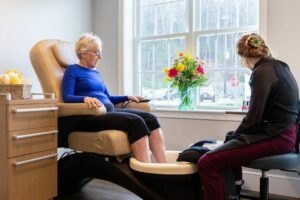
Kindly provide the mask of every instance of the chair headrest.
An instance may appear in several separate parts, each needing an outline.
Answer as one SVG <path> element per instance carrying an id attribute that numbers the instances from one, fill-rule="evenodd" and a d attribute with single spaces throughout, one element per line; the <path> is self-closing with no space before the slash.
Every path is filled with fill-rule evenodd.
<path id="1" fill-rule="evenodd" d="M 52 46 L 52 49 L 53 53 L 57 60 L 60 65 L 65 68 L 66 66 L 77 63 L 78 61 L 77 54 L 76 56 L 74 44 L 70 43 L 71 42 L 59 41 Z"/>

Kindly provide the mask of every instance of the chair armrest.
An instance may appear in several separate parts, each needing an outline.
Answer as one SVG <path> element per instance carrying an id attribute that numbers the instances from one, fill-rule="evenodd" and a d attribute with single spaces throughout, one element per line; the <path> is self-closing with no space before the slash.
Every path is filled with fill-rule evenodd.
<path id="1" fill-rule="evenodd" d="M 152 111 L 152 107 L 150 103 L 144 102 L 129 102 L 127 101 L 123 103 L 119 103 L 115 105 L 115 108 L 122 109 L 122 108 L 131 109 L 138 109 L 146 112 L 150 112 Z"/>
<path id="2" fill-rule="evenodd" d="M 58 117 L 72 116 L 75 115 L 105 115 L 106 113 L 106 108 L 103 106 L 102 106 L 98 108 L 89 108 L 87 104 L 85 103 L 58 103 Z"/>

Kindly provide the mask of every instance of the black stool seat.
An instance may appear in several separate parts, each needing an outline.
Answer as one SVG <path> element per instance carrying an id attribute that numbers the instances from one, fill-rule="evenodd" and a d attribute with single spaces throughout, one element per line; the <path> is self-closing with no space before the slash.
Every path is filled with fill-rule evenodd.
<path id="1" fill-rule="evenodd" d="M 296 167 L 300 164 L 300 155 L 296 153 L 292 152 L 291 153 L 275 155 L 261 158 L 259 159 L 257 159 L 251 162 L 244 166 L 250 168 L 257 169 L 261 170 L 266 171 L 274 169 L 285 169 L 283 170 L 293 169 Z"/>
<path id="2" fill-rule="evenodd" d="M 282 154 L 264 157 L 256 160 L 252 161 L 244 166 L 249 168 L 261 170 L 262 174 L 260 180 L 260 194 L 259 198 L 247 195 L 241 195 L 241 197 L 248 199 L 253 199 L 268 200 L 269 198 L 269 179 L 267 175 L 267 171 L 272 170 L 295 170 L 299 167 L 300 163 L 300 154 L 299 154 L 295 152 L 291 152 L 291 153 Z"/>

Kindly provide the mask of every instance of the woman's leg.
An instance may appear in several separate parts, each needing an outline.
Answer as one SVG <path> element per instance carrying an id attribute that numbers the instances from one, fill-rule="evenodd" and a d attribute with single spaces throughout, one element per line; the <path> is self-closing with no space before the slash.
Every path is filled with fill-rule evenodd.
<path id="1" fill-rule="evenodd" d="M 224 200 L 224 194 L 223 181 L 220 175 L 223 172 L 235 168 L 239 167 L 253 160 L 263 157 L 277 154 L 286 153 L 292 151 L 294 147 L 294 141 L 286 139 L 286 135 L 290 135 L 290 139 L 295 139 L 295 135 L 296 130 L 295 126 L 290 127 L 290 128 L 279 135 L 269 139 L 252 144 L 237 148 L 214 152 L 215 153 L 208 153 L 201 157 L 198 162 L 199 173 L 202 181 L 203 187 L 203 200 L 209 200 L 213 199 Z"/>
<path id="2" fill-rule="evenodd" d="M 147 136 L 145 136 L 143 137 L 131 144 L 131 148 L 134 156 L 137 160 L 141 162 L 150 163 L 151 161 L 150 156 L 149 145 L 149 141 Z"/>
<path id="3" fill-rule="evenodd" d="M 156 117 L 151 113 L 138 110 L 134 109 L 119 109 L 116 111 L 121 112 L 131 113 L 140 116 L 144 121 L 148 128 L 151 132 L 149 136 L 149 143 L 150 149 L 156 161 L 160 163 L 165 163 L 167 162 L 167 158 L 166 153 L 165 144 L 162 129 L 161 131 L 160 125 Z"/>
<path id="4" fill-rule="evenodd" d="M 80 131 L 90 131 L 115 130 L 121 130 L 127 132 L 129 141 L 130 142 L 132 151 L 136 159 L 142 162 L 151 162 L 150 157 L 150 153 L 148 136 L 150 133 L 150 131 L 142 118 L 137 115 L 131 113 L 115 112 L 109 112 L 105 115 L 101 116 L 86 116 L 81 119 L 76 125 L 75 130 Z"/>
<path id="5" fill-rule="evenodd" d="M 155 158 L 158 163 L 165 163 L 167 162 L 167 158 L 166 153 L 165 144 L 162 131 L 161 128 L 158 128 L 152 131 L 151 132 L 150 137 L 149 135 L 149 140 L 150 148 Z"/>

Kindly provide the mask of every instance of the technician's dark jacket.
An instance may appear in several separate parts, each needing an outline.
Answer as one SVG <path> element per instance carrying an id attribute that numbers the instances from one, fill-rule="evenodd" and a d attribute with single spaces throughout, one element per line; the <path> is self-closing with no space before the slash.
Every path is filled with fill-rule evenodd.
<path id="1" fill-rule="evenodd" d="M 237 139 L 227 143 L 222 146 L 214 150 L 213 152 L 224 149 L 241 146 L 269 138 L 278 134 L 289 127 L 296 122 L 299 111 L 299 93 L 297 84 L 287 64 L 273 58 L 262 58 L 255 64 L 250 80 L 251 94 L 249 110 L 239 126 L 232 136 Z"/>

